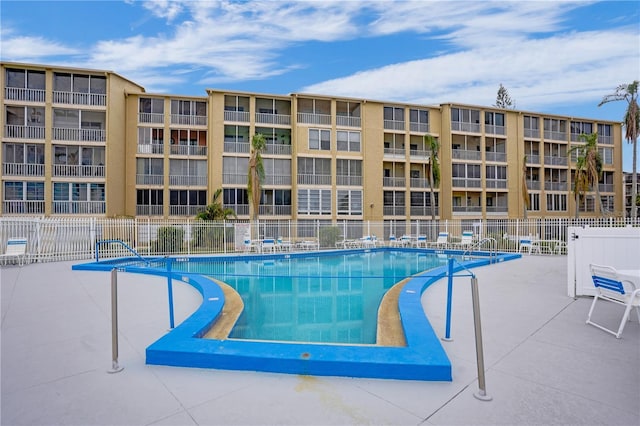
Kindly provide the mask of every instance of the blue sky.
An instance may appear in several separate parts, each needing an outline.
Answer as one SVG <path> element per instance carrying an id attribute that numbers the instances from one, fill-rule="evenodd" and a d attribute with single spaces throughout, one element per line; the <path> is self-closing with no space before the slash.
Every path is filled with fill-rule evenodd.
<path id="1" fill-rule="evenodd" d="M 640 80 L 640 1 L 569 1 L 501 2 L 481 1 L 271 1 L 22 1 L 1 0 L 0 56 L 2 60 L 111 70 L 144 86 L 148 92 L 204 96 L 207 88 L 230 89 L 273 94 L 312 93 L 427 104 L 454 102 L 478 105 L 493 105 L 500 83 L 506 87 L 517 109 L 578 117 L 621 121 L 626 107 L 625 101 L 597 106 L 602 97 L 613 92 L 618 85 Z M 624 141 L 624 171 L 631 171 L 631 145 Z"/>

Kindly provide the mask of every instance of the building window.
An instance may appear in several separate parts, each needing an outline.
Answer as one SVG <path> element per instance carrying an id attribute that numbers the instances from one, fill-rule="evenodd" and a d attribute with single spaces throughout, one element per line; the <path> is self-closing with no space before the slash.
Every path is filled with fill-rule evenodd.
<path id="1" fill-rule="evenodd" d="M 567 211 L 567 194 L 546 194 L 547 207 L 547 211 Z"/>
<path id="2" fill-rule="evenodd" d="M 540 194 L 538 193 L 529 193 L 529 206 L 528 210 L 531 211 L 539 211 L 540 209 Z"/>
<path id="3" fill-rule="evenodd" d="M 337 213 L 343 215 L 362 215 L 362 191 L 358 190 L 337 190 Z"/>
<path id="4" fill-rule="evenodd" d="M 330 130 L 316 129 L 309 129 L 309 149 L 312 150 L 327 150 L 327 151 L 331 149 L 330 138 Z"/>
<path id="5" fill-rule="evenodd" d="M 323 158 L 299 157 L 297 167 L 298 165 L 298 184 L 323 185 L 330 185 L 332 176 L 331 171 L 331 159 Z"/>
<path id="6" fill-rule="evenodd" d="M 577 121 L 571 121 L 571 141 L 580 141 L 580 135 L 584 134 L 587 135 L 591 135 L 593 132 L 593 123 Z"/>
<path id="7" fill-rule="evenodd" d="M 331 214 L 331 190 L 327 189 L 298 189 L 298 214 Z"/>
<path id="8" fill-rule="evenodd" d="M 139 112 L 141 113 L 160 114 L 164 114 L 164 99 L 160 98 L 139 98 Z"/>
<path id="9" fill-rule="evenodd" d="M 361 148 L 360 141 L 360 132 L 341 131 L 337 131 L 337 150 L 339 151 L 360 152 Z"/>
<path id="10" fill-rule="evenodd" d="M 362 160 L 336 159 L 336 185 L 347 185 L 362 186 Z"/>
<path id="11" fill-rule="evenodd" d="M 613 144 L 612 126 L 608 124 L 598 124 L 597 126 L 598 132 L 597 130 L 598 138 L 598 143 L 605 144 Z"/>
<path id="12" fill-rule="evenodd" d="M 6 86 L 13 88 L 21 88 L 41 90 L 45 90 L 45 73 L 42 71 L 15 69 L 7 69 L 6 74 Z"/>

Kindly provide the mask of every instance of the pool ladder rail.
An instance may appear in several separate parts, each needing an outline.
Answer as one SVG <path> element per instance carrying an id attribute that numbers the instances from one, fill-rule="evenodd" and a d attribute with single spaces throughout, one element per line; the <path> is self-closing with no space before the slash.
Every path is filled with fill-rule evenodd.
<path id="1" fill-rule="evenodd" d="M 95 258 L 97 263 L 99 260 L 99 246 L 114 243 L 121 245 L 130 252 L 134 254 L 140 261 L 144 262 L 146 266 L 150 266 L 150 260 L 146 259 L 140 255 L 137 251 L 125 243 L 124 241 L 116 239 L 111 239 L 107 240 L 100 240 L 96 241 L 95 246 Z"/>
<path id="2" fill-rule="evenodd" d="M 481 247 L 488 243 L 489 250 L 489 255 L 490 263 L 492 264 L 497 262 L 497 242 L 495 238 L 487 237 L 480 240 L 472 245 L 463 252 L 462 257 L 464 258 L 465 255 L 471 255 L 471 251 L 480 251 Z"/>

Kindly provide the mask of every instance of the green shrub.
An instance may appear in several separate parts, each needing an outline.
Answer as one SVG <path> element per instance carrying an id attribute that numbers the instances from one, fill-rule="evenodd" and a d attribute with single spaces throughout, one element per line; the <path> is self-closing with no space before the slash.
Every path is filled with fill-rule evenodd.
<path id="1" fill-rule="evenodd" d="M 339 240 L 340 236 L 340 228 L 336 226 L 332 227 L 328 227 L 320 229 L 319 234 L 319 239 L 320 247 L 335 247 L 335 243 Z"/>
<path id="2" fill-rule="evenodd" d="M 159 228 L 157 234 L 158 238 L 156 242 L 156 252 L 161 253 L 179 253 L 182 251 L 184 234 L 184 230 L 180 227 L 167 226 Z"/>

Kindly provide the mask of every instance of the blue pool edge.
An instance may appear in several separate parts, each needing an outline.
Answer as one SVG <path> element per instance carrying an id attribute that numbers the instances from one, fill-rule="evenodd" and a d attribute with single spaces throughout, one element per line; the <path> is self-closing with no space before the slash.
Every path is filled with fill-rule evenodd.
<path id="1" fill-rule="evenodd" d="M 192 286 L 201 294 L 203 301 L 199 308 L 180 324 L 146 348 L 146 364 L 182 367 L 256 371 L 321 376 L 338 376 L 370 378 L 431 381 L 452 381 L 451 362 L 424 312 L 421 301 L 421 295 L 430 285 L 447 276 L 447 266 L 441 266 L 410 278 L 403 287 L 398 300 L 398 306 L 407 345 L 403 347 L 392 347 L 373 345 L 359 345 L 256 341 L 233 339 L 218 340 L 202 338 L 221 313 L 224 305 L 224 295 L 221 288 L 212 280 L 199 274 L 172 272 L 172 279 L 182 281 Z M 106 261 L 86 263 L 72 266 L 73 270 L 111 271 L 122 259 L 111 259 Z M 455 265 L 454 272 L 491 264 L 491 257 L 477 258 L 482 253 L 474 253 L 474 259 Z M 320 256 L 345 253 L 345 251 L 280 254 L 267 255 L 272 258 L 286 258 L 304 256 Z M 127 266 L 127 272 L 167 276 L 166 270 Z M 267 256 L 217 255 L 214 260 L 238 260 L 263 259 Z M 521 254 L 501 253 L 492 260 L 502 261 L 520 258 Z M 421 253 L 460 254 L 460 252 L 422 249 Z M 179 261 L 188 261 L 189 257 L 178 257 Z M 352 253 L 365 250 L 348 250 Z"/>

